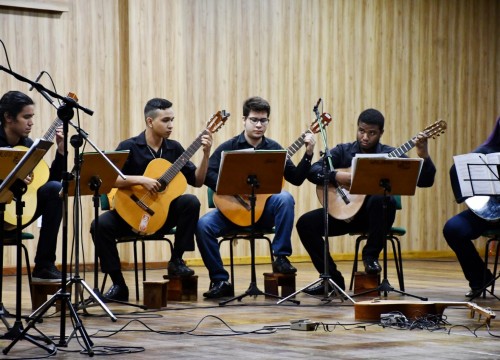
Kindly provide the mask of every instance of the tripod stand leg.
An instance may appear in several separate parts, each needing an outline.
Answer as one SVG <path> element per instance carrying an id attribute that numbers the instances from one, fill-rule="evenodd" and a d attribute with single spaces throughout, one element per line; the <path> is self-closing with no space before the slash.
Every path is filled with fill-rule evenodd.
<path id="1" fill-rule="evenodd" d="M 93 301 L 95 301 L 107 314 L 111 319 L 114 323 L 118 320 L 117 319 L 114 315 L 101 299 L 99 297 L 90 287 L 83 279 L 79 278 L 78 279 L 74 279 L 74 281 L 78 281 L 81 286 L 89 293 Z M 83 306 L 84 309 L 87 306 Z M 82 292 L 83 294 L 83 289 Z"/>

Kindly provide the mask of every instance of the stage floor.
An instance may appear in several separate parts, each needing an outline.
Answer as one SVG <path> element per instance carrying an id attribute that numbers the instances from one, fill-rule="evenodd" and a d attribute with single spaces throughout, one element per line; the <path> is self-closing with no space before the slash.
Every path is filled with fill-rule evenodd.
<path id="1" fill-rule="evenodd" d="M 397 327 L 381 326 L 380 322 L 355 322 L 355 310 L 352 301 L 341 301 L 338 296 L 327 301 L 301 293 L 297 295 L 300 305 L 289 303 L 277 305 L 276 301 L 263 296 L 249 297 L 221 306 L 214 300 L 204 300 L 202 295 L 209 287 L 207 270 L 203 267 L 193 267 L 198 277 L 198 300 L 187 302 L 168 302 L 167 307 L 159 311 L 115 304 L 107 305 L 118 321 L 113 322 L 98 305 L 87 309 L 88 314 L 78 310 L 79 317 L 93 344 L 92 350 L 98 355 L 121 353 L 120 358 L 166 358 L 171 357 L 189 359 L 305 359 L 309 358 L 362 359 L 418 359 L 423 358 L 446 359 L 500 359 L 500 301 L 488 294 L 486 299 L 478 298 L 473 301 L 482 308 L 492 308 L 498 319 L 492 319 L 490 329 L 485 326 L 484 318 L 469 318 L 470 310 L 464 306 L 449 306 L 444 311 L 446 322 L 434 326 L 423 312 L 419 321 L 412 326 L 429 326 L 425 328 L 402 329 Z M 404 262 L 405 289 L 408 293 L 428 298 L 433 302 L 468 302 L 464 295 L 469 290 L 456 259 L 437 259 L 409 260 Z M 73 335 L 65 347 L 58 347 L 55 358 L 87 358 L 81 351 L 86 348 L 78 332 L 73 334 L 74 329 L 69 316 L 62 320 L 60 314 L 51 308 L 36 329 L 60 345 L 61 323 L 66 325 L 65 335 Z M 15 344 L 7 355 L 0 356 L 7 359 L 14 358 L 45 357 L 48 352 L 24 340 Z M 16 314 L 15 276 L 4 276 L 3 304 L 10 314 Z M 298 269 L 297 290 L 315 281 L 319 277 L 310 263 L 294 263 Z M 250 265 L 236 266 L 236 294 L 243 294 L 247 290 L 250 280 Z M 290 330 L 290 321 L 307 318 L 318 325 L 315 331 Z M 22 314 L 27 315 L 32 311 L 26 276 L 23 276 Z M 271 272 L 271 265 L 257 265 L 257 288 L 264 290 L 263 272 Z M 349 285 L 352 261 L 341 261 L 339 267 Z M 133 272 L 128 270 L 125 274 L 131 293 L 131 300 L 135 300 Z M 412 301 L 418 304 L 420 300 L 390 292 L 386 299 Z M 166 270 L 148 270 L 148 280 L 161 280 Z M 398 285 L 394 269 L 389 262 L 388 280 L 396 289 Z M 86 281 L 93 288 L 93 274 L 86 273 Z M 13 341 L 4 338 L 0 343 L 3 350 Z M 6 321 L 12 326 L 16 318 L 6 317 Z M 39 335 L 34 328 L 27 332 L 33 336 Z M 0 324 L 2 334 L 7 330 L 5 324 Z M 358 301 L 373 299 L 369 298 L 354 298 Z"/>

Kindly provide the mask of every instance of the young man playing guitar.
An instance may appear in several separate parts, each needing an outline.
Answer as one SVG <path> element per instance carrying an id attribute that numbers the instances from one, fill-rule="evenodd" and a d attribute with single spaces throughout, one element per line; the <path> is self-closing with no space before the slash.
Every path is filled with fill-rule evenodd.
<path id="1" fill-rule="evenodd" d="M 116 150 L 130 150 L 129 154 L 122 170 L 126 177 L 126 181 L 118 176 L 115 186 L 119 189 L 127 190 L 134 187 L 147 190 L 147 194 L 151 197 L 158 197 L 172 189 L 164 190 L 162 184 L 158 179 L 143 175 L 151 161 L 161 158 L 173 163 L 184 154 L 184 150 L 180 143 L 170 138 L 173 129 L 174 113 L 171 102 L 165 99 L 153 98 L 146 103 L 144 113 L 146 129 L 138 135 L 121 142 Z M 115 208 L 99 216 L 99 228 L 94 236 L 94 222 L 92 222 L 91 231 L 97 252 L 101 262 L 101 270 L 110 275 L 113 285 L 104 295 L 105 300 L 128 301 L 129 292 L 120 268 L 120 260 L 115 239 L 136 234 L 137 230 L 127 223 Z M 164 234 L 176 226 L 174 249 L 168 265 L 168 275 L 187 276 L 193 275 L 194 271 L 186 266 L 182 258 L 184 251 L 194 251 L 194 234 L 200 211 L 200 203 L 196 196 L 189 194 L 182 194 L 171 201 L 165 222 L 155 234 Z M 212 141 L 212 134 L 208 131 L 200 137 L 200 142 L 203 149 L 203 157 L 198 167 L 188 160 L 176 176 L 184 176 L 188 184 L 195 187 L 202 187 L 205 178 Z M 135 211 L 141 209 L 131 206 L 126 211 Z"/>
<path id="2" fill-rule="evenodd" d="M 32 274 L 32 281 L 61 281 L 61 272 L 55 267 L 57 239 L 63 212 L 62 205 L 62 199 L 59 195 L 62 187 L 61 182 L 64 163 L 63 152 L 63 135 L 62 128 L 57 128 L 56 133 L 57 153 L 50 169 L 49 181 L 36 190 L 36 204 L 25 203 L 27 207 L 36 206 L 36 210 L 32 219 L 23 226 L 27 226 L 34 222 L 38 217 L 42 216 L 42 225 L 40 229 L 39 238 L 35 259 L 35 267 Z M 16 91 L 9 91 L 0 98 L 0 119 L 1 123 L 0 134 L 0 147 L 11 147 L 20 146 L 28 148 L 33 144 L 33 140 L 28 137 L 33 126 L 34 110 L 34 103 L 32 99 L 22 92 Z M 27 178 L 25 183 L 29 184 L 35 178 Z M 36 177 L 36 173 L 31 177 Z"/>
<path id="3" fill-rule="evenodd" d="M 329 215 L 328 222 L 328 236 L 335 236 L 362 231 L 368 233 L 367 243 L 362 252 L 362 256 L 366 272 L 372 274 L 380 273 L 381 267 L 378 261 L 378 257 L 383 247 L 384 236 L 391 227 L 395 218 L 395 202 L 392 196 L 387 211 L 387 223 L 384 229 L 383 224 L 383 195 L 378 195 L 366 196 L 359 210 L 354 216 L 347 221 L 337 219 Z M 374 109 L 367 109 L 360 114 L 357 124 L 357 140 L 351 143 L 340 144 L 330 150 L 330 155 L 334 169 L 349 168 L 353 157 L 359 153 L 375 154 L 380 153 L 390 153 L 396 148 L 379 143 L 384 131 L 384 116 L 378 111 Z M 324 209 L 320 208 L 306 213 L 299 218 L 296 226 L 300 239 L 310 256 L 315 267 L 321 274 L 324 270 Z M 436 170 L 427 150 L 427 138 L 423 133 L 419 133 L 415 140 L 418 156 L 424 159 L 423 165 L 417 185 L 421 187 L 429 187 L 433 184 Z M 351 173 L 347 171 L 334 171 L 330 175 L 330 184 L 334 187 L 350 188 L 351 182 Z M 323 185 L 323 158 L 312 165 L 308 178 L 313 184 Z M 327 254 L 329 269 L 331 278 L 340 288 L 345 289 L 344 279 L 338 270 L 330 254 Z M 318 285 L 303 291 L 312 295 L 322 295 L 325 287 L 320 283 Z"/>
<path id="4" fill-rule="evenodd" d="M 498 205 L 498 197 L 492 195 L 487 205 L 492 214 L 486 218 L 472 206 L 449 219 L 444 226 L 443 233 L 448 244 L 455 253 L 465 276 L 469 283 L 471 290 L 464 295 L 467 297 L 475 297 L 482 288 L 492 282 L 494 276 L 491 271 L 487 268 L 472 241 L 478 238 L 487 230 L 496 230 L 500 229 L 500 214 L 497 214 Z M 500 118 L 498 118 L 493 130 L 485 142 L 473 151 L 475 153 L 487 154 L 500 152 Z M 461 203 L 466 201 L 468 205 L 471 198 L 464 197 L 460 189 L 458 175 L 454 164 L 450 170 L 450 178 L 452 187 L 457 203 Z"/>
<path id="5" fill-rule="evenodd" d="M 221 144 L 210 157 L 209 166 L 205 183 L 208 187 L 215 191 L 218 178 L 222 152 L 247 149 L 264 150 L 278 150 L 283 149 L 280 144 L 264 136 L 269 123 L 270 106 L 267 101 L 259 97 L 250 97 L 243 105 L 243 122 L 244 132 Z M 232 285 L 228 282 L 229 276 L 228 272 L 224 269 L 217 240 L 221 236 L 232 230 L 239 229 L 237 225 L 224 215 L 223 210 L 218 208 L 204 215 L 198 222 L 196 233 L 196 239 L 203 261 L 209 272 L 211 283 L 209 290 L 202 295 L 207 298 L 217 298 L 232 295 Z M 256 227 L 269 228 L 275 227 L 275 234 L 272 246 L 275 259 L 272 265 L 274 272 L 283 273 L 295 273 L 296 269 L 292 266 L 287 258 L 292 252 L 291 241 L 294 219 L 294 200 L 290 193 L 283 190 L 278 194 L 270 195 L 262 205 L 264 206 L 260 219 L 256 220 Z M 315 142 L 312 134 L 308 134 L 303 140 L 307 150 L 300 162 L 296 167 L 289 158 L 285 163 L 284 176 L 285 180 L 297 186 L 304 182 L 310 168 Z"/>

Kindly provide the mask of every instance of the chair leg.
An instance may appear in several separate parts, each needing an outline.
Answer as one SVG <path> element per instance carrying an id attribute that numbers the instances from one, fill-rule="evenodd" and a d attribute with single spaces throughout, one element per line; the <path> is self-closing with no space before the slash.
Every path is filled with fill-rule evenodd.
<path id="1" fill-rule="evenodd" d="M 31 271 L 29 258 L 28 251 L 25 245 L 23 244 L 21 244 L 21 246 L 24 252 L 26 265 L 27 269 L 28 282 L 29 286 L 30 294 L 31 298 L 33 298 L 32 281 L 32 276 Z"/>
<path id="2" fill-rule="evenodd" d="M 386 241 L 388 241 L 391 243 L 395 265 L 396 270 L 398 279 L 399 287 L 403 292 L 401 278 L 401 273 L 399 263 L 399 257 L 397 251 L 396 253 L 396 249 L 394 237 L 390 236 L 389 235 L 386 239 Z"/>
<path id="3" fill-rule="evenodd" d="M 138 276 L 138 271 L 137 252 L 137 242 L 138 240 L 137 239 L 133 241 L 133 249 L 134 261 L 135 281 L 136 299 L 138 302 L 139 298 L 139 290 L 138 283 L 139 285 Z"/>
<path id="4" fill-rule="evenodd" d="M 362 235 L 357 237 L 355 243 L 355 254 L 351 276 L 350 287 L 349 285 L 349 290 L 352 290 L 355 276 L 355 272 L 357 272 L 358 268 L 358 262 L 359 250 L 361 241 L 365 240 L 366 238 L 367 237 Z"/>
<path id="5" fill-rule="evenodd" d="M 401 245 L 399 239 L 399 238 L 395 237 L 395 236 L 393 237 L 395 241 L 397 246 L 397 251 L 399 260 L 399 264 L 400 284 L 400 289 L 401 291 L 405 291 L 404 279 L 403 266 L 403 260 L 401 250 Z"/>
<path id="6" fill-rule="evenodd" d="M 497 237 L 496 240 L 497 244 L 496 251 L 495 260 L 493 272 L 494 277 L 496 277 L 497 276 L 498 264 L 499 257 L 500 241 Z M 494 281 L 491 286 L 491 294 L 494 295 L 495 281 Z"/>

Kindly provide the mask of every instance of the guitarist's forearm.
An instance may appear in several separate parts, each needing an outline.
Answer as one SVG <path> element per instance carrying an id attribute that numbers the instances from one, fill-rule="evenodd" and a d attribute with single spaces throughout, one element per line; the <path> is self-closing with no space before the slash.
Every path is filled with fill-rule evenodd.
<path id="1" fill-rule="evenodd" d="M 204 155 L 202 160 L 197 168 L 195 172 L 195 182 L 194 186 L 196 187 L 200 187 L 204 184 L 208 168 L 209 159 L 208 155 Z"/>

